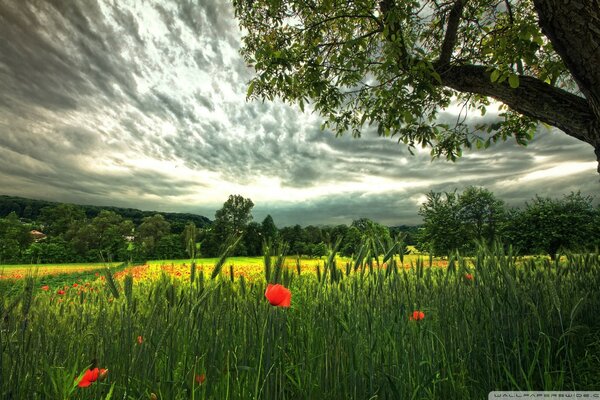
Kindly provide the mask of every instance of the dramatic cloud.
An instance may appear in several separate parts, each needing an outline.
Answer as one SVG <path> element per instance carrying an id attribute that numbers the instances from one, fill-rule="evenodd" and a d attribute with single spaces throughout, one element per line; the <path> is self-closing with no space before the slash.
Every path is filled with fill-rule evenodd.
<path id="1" fill-rule="evenodd" d="M 152 2 L 60 1 L 9 1 L 0 2 L 0 193 L 89 204 L 129 206 L 145 209 L 198 212 L 211 218 L 229 194 L 238 193 L 253 199 L 257 221 L 270 212 L 278 225 L 343 223 L 364 216 L 389 224 L 418 223 L 417 208 L 427 191 L 449 191 L 475 185 L 487 187 L 509 203 L 516 206 L 538 194 L 552 197 L 579 190 L 587 194 L 598 194 L 599 185 L 592 148 L 557 131 L 543 128 L 527 149 L 507 141 L 483 152 L 468 152 L 459 162 L 431 161 L 428 152 L 419 151 L 413 156 L 392 138 L 379 138 L 367 131 L 361 139 L 339 138 L 319 129 L 321 121 L 315 115 L 278 102 L 245 102 L 246 85 L 253 72 L 239 56 L 240 36 L 230 3 L 225 0 Z M 445 118 L 456 118 L 449 110 Z"/>

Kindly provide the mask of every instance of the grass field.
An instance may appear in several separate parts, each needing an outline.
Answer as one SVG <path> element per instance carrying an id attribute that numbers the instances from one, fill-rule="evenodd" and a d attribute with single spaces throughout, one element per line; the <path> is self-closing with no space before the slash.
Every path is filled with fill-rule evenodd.
<path id="1" fill-rule="evenodd" d="M 108 266 L 115 266 L 121 263 L 64 263 L 62 264 L 27 264 L 5 265 L 0 265 L 0 279 L 19 279 L 31 274 L 35 274 L 39 276 L 63 274 L 73 273 L 98 270 Z"/>
<path id="2" fill-rule="evenodd" d="M 600 295 L 600 255 L 569 255 L 556 262 L 517 259 L 500 251 L 483 250 L 472 259 L 457 258 L 438 264 L 447 268 L 428 268 L 429 260 L 412 259 L 412 268 L 401 268 L 393 262 L 379 268 L 363 264 L 346 266 L 345 259 L 324 266 L 325 260 L 300 260 L 300 270 L 292 257 L 290 266 L 272 270 L 268 281 L 260 258 L 228 259 L 212 280 L 213 260 L 200 260 L 194 269 L 187 260 L 153 262 L 102 275 L 79 285 L 44 290 L 40 286 L 43 277 L 21 279 L 20 292 L 11 296 L 0 290 L 0 399 L 473 399 L 486 398 L 490 390 L 600 390 Z M 273 306 L 265 296 L 266 282 L 278 282 L 291 291 L 291 308 Z M 108 368 L 105 379 L 96 379 L 87 387 L 79 387 L 80 375 L 90 367 Z"/>

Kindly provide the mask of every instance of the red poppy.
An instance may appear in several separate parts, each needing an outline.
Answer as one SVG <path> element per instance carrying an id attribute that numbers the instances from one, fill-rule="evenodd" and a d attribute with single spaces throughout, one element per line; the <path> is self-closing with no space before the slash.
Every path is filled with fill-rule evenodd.
<path id="1" fill-rule="evenodd" d="M 197 384 L 201 385 L 205 382 L 206 378 L 205 374 L 200 374 L 202 375 L 196 374 L 195 376 L 195 380 Z"/>
<path id="2" fill-rule="evenodd" d="M 473 275 L 469 273 L 466 273 L 464 276 L 466 280 L 471 281 L 473 280 Z"/>
<path id="3" fill-rule="evenodd" d="M 109 370 L 105 369 L 100 369 L 96 367 L 96 368 L 86 370 L 83 376 L 77 385 L 80 387 L 87 387 L 91 385 L 91 384 L 99 379 L 102 381 L 106 376 Z"/>
<path id="4" fill-rule="evenodd" d="M 409 318 L 411 320 L 419 321 L 420 320 L 424 319 L 425 315 L 422 311 L 415 310 Z"/>
<path id="5" fill-rule="evenodd" d="M 137 343 L 141 345 L 143 342 L 143 338 L 141 335 L 137 337 Z"/>
<path id="6" fill-rule="evenodd" d="M 45 285 L 41 287 L 41 290 L 47 291 L 49 290 L 49 286 L 47 285 Z"/>
<path id="7" fill-rule="evenodd" d="M 265 295 L 271 305 L 275 306 L 286 307 L 290 307 L 291 299 L 291 291 L 283 286 L 279 284 L 268 284 Z"/>
<path id="8" fill-rule="evenodd" d="M 78 287 L 78 284 L 77 283 L 73 283 L 72 287 L 73 286 L 74 287 Z"/>
<path id="9" fill-rule="evenodd" d="M 65 293 L 65 291 L 61 289 L 57 291 L 57 294 L 60 295 L 64 295 Z"/>

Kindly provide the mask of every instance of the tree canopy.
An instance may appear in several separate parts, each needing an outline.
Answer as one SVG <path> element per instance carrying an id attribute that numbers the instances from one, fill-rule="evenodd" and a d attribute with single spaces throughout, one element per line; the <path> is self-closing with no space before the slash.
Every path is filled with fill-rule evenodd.
<path id="1" fill-rule="evenodd" d="M 308 102 L 325 118 L 324 126 L 340 134 L 349 131 L 358 137 L 366 124 L 374 125 L 381 136 L 395 136 L 412 150 L 417 145 L 431 148 L 432 157 L 444 156 L 453 160 L 462 154 L 462 148 L 487 147 L 492 143 L 512 137 L 524 145 L 533 137 L 538 121 L 556 127 L 568 135 L 590 144 L 600 161 L 600 10 L 597 0 L 562 2 L 555 0 L 421 0 L 417 1 L 373 0 L 338 1 L 329 0 L 233 0 L 235 11 L 244 32 L 242 55 L 257 71 L 248 88 L 249 98 L 271 99 L 278 97 L 301 107 Z M 475 126 L 466 123 L 466 113 L 475 111 L 484 115 L 492 100 L 503 103 L 498 118 L 480 118 Z M 440 111 L 456 103 L 462 106 L 460 114 L 451 120 L 440 115 Z"/>

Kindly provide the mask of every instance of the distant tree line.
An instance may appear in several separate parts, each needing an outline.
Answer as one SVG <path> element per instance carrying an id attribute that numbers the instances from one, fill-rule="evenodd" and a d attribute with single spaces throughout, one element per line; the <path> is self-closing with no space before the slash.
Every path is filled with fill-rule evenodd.
<path id="1" fill-rule="evenodd" d="M 560 199 L 545 198 L 537 196 L 520 208 L 508 208 L 504 202 L 498 199 L 487 188 L 469 187 L 461 193 L 453 192 L 429 192 L 419 212 L 424 222 L 420 229 L 417 246 L 420 250 L 430 252 L 436 255 L 445 256 L 457 251 L 463 254 L 472 253 L 478 244 L 498 241 L 511 246 L 520 254 L 547 254 L 553 257 L 560 251 L 583 251 L 597 249 L 600 245 L 600 207 L 593 204 L 593 198 L 576 193 L 569 194 Z"/>
<path id="2" fill-rule="evenodd" d="M 251 212 L 254 205 L 252 200 L 232 194 L 217 213 L 212 223 L 205 217 L 191 214 L 161 213 L 111 207 L 92 207 L 0 196 L 0 263 L 40 263 L 118 261 L 142 261 L 152 259 L 177 259 L 199 257 L 216 257 L 237 240 L 233 255 L 254 256 L 263 254 L 263 246 L 286 243 L 288 255 L 300 255 L 315 258 L 325 256 L 337 242 L 339 254 L 346 256 L 356 255 L 367 237 L 383 244 L 400 239 L 403 244 L 434 255 L 445 256 L 457 251 L 463 254 L 471 254 L 479 243 L 498 241 L 511 245 L 522 254 L 555 254 L 562 250 L 590 250 L 600 246 L 600 207 L 594 206 L 592 198 L 573 193 L 560 199 L 536 197 L 520 208 L 510 208 L 486 189 L 471 187 L 462 192 L 429 192 L 419 212 L 423 219 L 423 225 L 387 227 L 366 218 L 355 219 L 350 225 L 320 226 L 291 226 L 278 228 L 270 214 L 260 222 L 254 222 Z"/>

